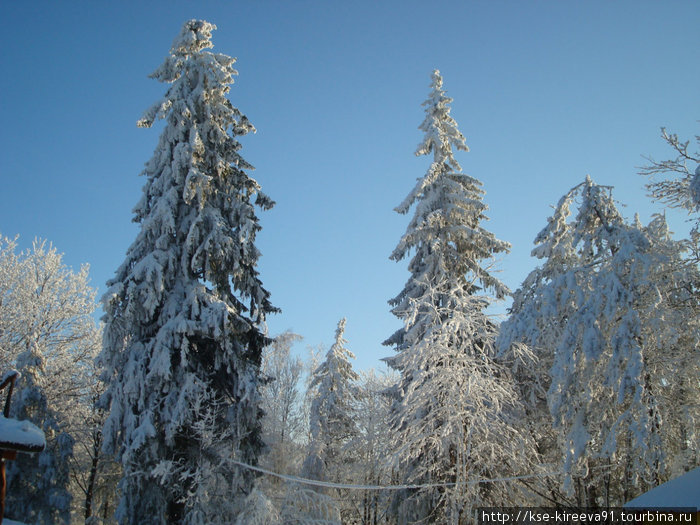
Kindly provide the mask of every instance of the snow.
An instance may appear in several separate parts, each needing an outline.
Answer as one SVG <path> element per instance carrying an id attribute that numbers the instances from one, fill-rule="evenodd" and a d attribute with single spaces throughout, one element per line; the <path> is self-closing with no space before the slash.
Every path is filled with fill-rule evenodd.
<path id="1" fill-rule="evenodd" d="M 632 224 L 625 221 L 615 204 L 611 187 L 598 185 L 588 178 L 568 192 L 560 201 L 547 225 L 537 236 L 532 254 L 545 261 L 530 274 L 515 295 L 510 318 L 502 324 L 498 350 L 505 353 L 514 341 L 536 348 L 538 360 L 547 366 L 551 383 L 547 391 L 547 403 L 559 443 L 563 444 L 564 489 L 569 493 L 575 478 L 582 477 L 603 458 L 613 462 L 619 457 L 628 457 L 634 473 L 631 477 L 618 468 L 605 474 L 618 485 L 639 486 L 642 478 L 650 479 L 674 451 L 668 444 L 669 425 L 677 426 L 692 434 L 693 420 L 676 407 L 692 406 L 693 400 L 678 401 L 692 388 L 675 386 L 696 384 L 691 375 L 677 381 L 669 388 L 659 388 L 657 381 L 667 373 L 663 364 L 684 358 L 689 347 L 676 346 L 681 326 L 697 313 L 681 313 L 682 302 L 672 299 L 675 292 L 684 289 L 673 282 L 693 282 L 682 263 L 683 246 L 671 239 L 664 218 L 658 215 L 646 228 L 637 220 Z M 599 487 L 602 473 L 595 471 L 590 477 Z M 571 221 L 573 206 L 579 207 Z M 550 418 L 541 417 L 548 427 Z"/>
<path id="2" fill-rule="evenodd" d="M 624 508 L 631 508 L 640 507 L 644 508 L 673 507 L 691 507 L 700 508 L 700 466 L 683 475 L 669 481 L 641 495 L 625 504 Z"/>
<path id="3" fill-rule="evenodd" d="M 0 441 L 4 444 L 10 444 L 11 448 L 19 451 L 30 452 L 40 452 L 45 446 L 45 438 L 44 434 L 38 427 L 27 421 L 21 421 L 0 416 Z"/>
<path id="4" fill-rule="evenodd" d="M 334 343 L 327 353 L 325 359 L 312 374 L 310 385 L 311 392 L 310 423 L 310 433 L 311 441 L 308 455 L 303 466 L 303 473 L 323 480 L 330 470 L 336 466 L 337 458 L 343 456 L 343 450 L 351 439 L 356 436 L 358 432 L 352 407 L 356 404 L 358 397 L 356 382 L 359 378 L 349 361 L 355 357 L 345 346 L 348 342 L 343 338 L 347 319 L 343 318 L 338 323 Z"/>
<path id="5" fill-rule="evenodd" d="M 691 197 L 692 202 L 695 206 L 698 211 L 700 211 L 700 165 L 698 165 L 690 182 L 689 189 Z"/>
<path id="6" fill-rule="evenodd" d="M 7 381 L 14 376 L 16 378 L 14 379 L 19 379 L 21 376 L 20 372 L 16 370 L 12 369 L 5 372 L 0 379 L 0 384 L 4 384 Z"/>
<path id="7" fill-rule="evenodd" d="M 234 58 L 210 52 L 213 24 L 192 19 L 185 23 L 164 62 L 151 77 L 168 85 L 165 95 L 145 113 L 138 126 L 151 127 L 156 119 L 167 121 L 153 156 L 147 163 L 143 174 L 147 179 L 133 219 L 142 226 L 104 296 L 105 316 L 103 352 L 100 361 L 108 388 L 101 402 L 111 409 L 104 426 L 105 450 L 116 453 L 123 466 L 122 501 L 117 511 L 118 521 L 137 522 L 140 515 L 165 514 L 169 500 L 183 502 L 189 523 L 211 523 L 208 512 L 216 512 L 216 522 L 233 523 L 243 499 L 231 495 L 250 493 L 253 475 L 238 476 L 227 461 L 232 455 L 253 463 L 261 450 L 258 381 L 261 349 L 270 342 L 261 331 L 266 314 L 278 311 L 271 303 L 255 266 L 260 255 L 254 240 L 260 228 L 256 208 L 268 209 L 274 204 L 244 170 L 253 168 L 241 156 L 237 137 L 256 130 L 247 118 L 226 99 L 235 74 Z"/>
<path id="8" fill-rule="evenodd" d="M 524 469 L 530 442 L 515 419 L 520 412 L 516 391 L 508 373 L 494 360 L 497 328 L 485 311 L 489 304 L 510 294 L 508 287 L 489 272 L 496 255 L 510 251 L 510 244 L 500 240 L 483 227 L 488 207 L 483 200 L 485 192 L 481 181 L 464 173 L 454 156 L 454 150 L 468 151 L 465 139 L 450 114 L 451 98 L 446 95 L 439 70 L 432 74 L 431 94 L 423 104 L 426 116 L 419 129 L 426 133 L 415 155 L 433 155 L 433 161 L 427 173 L 395 210 L 406 215 L 415 204 L 414 216 L 389 259 L 400 261 L 412 254 L 408 269 L 411 275 L 400 294 L 389 301 L 394 315 L 403 321 L 403 326 L 383 343 L 395 347 L 397 354 L 385 359 L 386 364 L 401 374 L 399 382 L 390 392 L 395 399 L 390 418 L 392 448 L 390 462 L 392 472 L 400 472 L 400 480 L 409 484 L 456 483 L 453 487 L 423 487 L 417 493 L 395 496 L 400 521 L 462 521 L 470 507 L 493 501 L 503 501 L 509 489 L 503 487 L 484 489 L 466 481 L 500 472 L 505 463 L 515 470 Z"/>

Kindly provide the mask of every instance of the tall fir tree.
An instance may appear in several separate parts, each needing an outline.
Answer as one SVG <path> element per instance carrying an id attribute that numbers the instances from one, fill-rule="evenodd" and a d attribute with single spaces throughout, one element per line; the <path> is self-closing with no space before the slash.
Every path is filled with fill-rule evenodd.
<path id="1" fill-rule="evenodd" d="M 259 225 L 255 206 L 265 210 L 274 204 L 245 171 L 253 168 L 240 156 L 238 137 L 256 129 L 227 98 L 235 74 L 234 58 L 209 51 L 214 24 L 194 19 L 185 23 L 164 62 L 151 76 L 170 85 L 164 97 L 145 113 L 138 126 L 150 127 L 157 118 L 167 121 L 154 154 L 142 174 L 146 177 L 143 196 L 133 211 L 140 230 L 104 296 L 104 347 L 100 358 L 108 388 L 103 400 L 111 409 L 104 428 L 105 449 L 117 454 L 122 464 L 121 499 L 117 512 L 119 523 L 232 523 L 253 483 L 253 474 L 232 464 L 231 460 L 254 464 L 262 447 L 258 385 L 262 348 L 269 342 L 260 329 L 266 315 L 275 310 L 255 268 L 260 254 L 254 244 Z"/>
<path id="2" fill-rule="evenodd" d="M 448 275 L 455 279 L 461 279 L 465 285 L 473 280 L 470 291 L 477 291 L 477 280 L 499 300 L 509 293 L 509 289 L 482 266 L 482 262 L 510 250 L 510 244 L 499 240 L 480 225 L 487 218 L 485 212 L 488 207 L 483 201 L 484 192 L 481 181 L 464 173 L 454 156 L 453 149 L 469 151 L 464 137 L 458 130 L 456 121 L 450 116 L 450 99 L 442 87 L 443 81 L 439 71 L 435 70 L 432 75 L 431 94 L 423 103 L 426 115 L 419 129 L 425 133 L 423 141 L 417 146 L 416 156 L 433 154 L 433 160 L 425 176 L 419 179 L 415 187 L 395 211 L 406 215 L 415 202 L 416 209 L 404 235 L 390 257 L 395 262 L 406 258 L 411 251 L 416 251 L 407 267 L 411 275 L 401 292 L 389 302 L 393 308 L 392 312 L 401 320 L 405 319 L 411 300 L 423 296 L 436 275 Z M 383 344 L 394 345 L 398 351 L 405 348 L 406 327 L 401 327 Z M 476 278 L 467 281 L 468 274 Z"/>
<path id="3" fill-rule="evenodd" d="M 390 301 L 392 311 L 405 325 L 384 343 L 395 346 L 398 353 L 385 361 L 400 374 L 392 418 L 396 450 L 392 465 L 407 483 L 456 483 L 454 489 L 430 488 L 399 495 L 395 509 L 400 523 L 416 520 L 451 523 L 460 523 L 469 518 L 469 507 L 506 497 L 502 486 L 480 485 L 474 480 L 510 470 L 519 470 L 528 458 L 522 453 L 528 442 L 515 431 L 514 419 L 518 413 L 517 397 L 506 370 L 495 361 L 494 340 L 498 330 L 485 311 L 490 302 L 508 295 L 509 289 L 489 272 L 488 265 L 497 254 L 507 252 L 511 245 L 499 240 L 482 226 L 487 208 L 481 181 L 463 173 L 453 154 L 453 149 L 468 151 L 464 138 L 450 114 L 450 99 L 443 89 L 439 71 L 433 71 L 430 97 L 423 103 L 427 116 L 419 128 L 426 134 L 416 151 L 417 155 L 434 155 L 428 171 L 396 211 L 405 215 L 415 202 L 415 213 L 391 258 L 398 261 L 415 252 L 409 264 L 410 277 L 400 294 Z"/>

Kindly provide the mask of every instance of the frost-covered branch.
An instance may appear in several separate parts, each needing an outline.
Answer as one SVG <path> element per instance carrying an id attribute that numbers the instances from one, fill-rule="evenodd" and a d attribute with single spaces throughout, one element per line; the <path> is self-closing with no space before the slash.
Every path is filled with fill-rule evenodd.
<path id="1" fill-rule="evenodd" d="M 676 154 L 675 158 L 661 161 L 657 161 L 650 157 L 643 157 L 650 163 L 645 166 L 641 167 L 639 173 L 650 178 L 650 182 L 646 184 L 650 197 L 659 201 L 670 207 L 683 209 L 690 213 L 700 213 L 700 136 L 695 136 L 696 152 L 689 151 L 690 141 L 681 141 L 676 134 L 668 133 L 665 128 L 661 128 L 662 139 L 671 147 Z M 656 175 L 667 177 L 662 180 L 654 180 Z"/>

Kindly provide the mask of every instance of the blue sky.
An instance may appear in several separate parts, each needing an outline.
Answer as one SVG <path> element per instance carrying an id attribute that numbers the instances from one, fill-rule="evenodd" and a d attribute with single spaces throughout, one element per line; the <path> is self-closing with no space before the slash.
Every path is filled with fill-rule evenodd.
<path id="1" fill-rule="evenodd" d="M 374 366 L 393 351 L 380 345 L 399 325 L 385 302 L 399 292 L 408 276 L 405 263 L 387 259 L 410 219 L 392 212 L 428 168 L 428 159 L 413 157 L 432 69 L 441 69 L 448 94 L 453 97 L 452 112 L 472 152 L 457 154 L 464 171 L 484 182 L 490 219 L 487 228 L 514 247 L 498 264 L 502 280 L 514 290 L 536 263 L 529 256 L 533 240 L 561 195 L 589 174 L 597 183 L 613 185 L 628 217 L 638 211 L 644 221 L 663 208 L 648 201 L 637 169 L 646 154 L 662 160 L 670 155 L 658 135 L 661 125 L 687 139 L 698 133 L 700 72 L 700 2 L 694 1 L 406 1 L 262 1 L 77 2 L 0 2 L 0 119 L 0 233 L 9 236 L 19 234 L 24 247 L 36 236 L 51 240 L 72 267 L 89 262 L 93 284 L 102 292 L 138 231 L 130 219 L 145 180 L 139 174 L 152 153 L 162 128 L 138 129 L 135 121 L 164 92 L 165 86 L 146 77 L 161 63 L 185 19 L 201 18 L 216 24 L 215 51 L 238 57 L 239 76 L 229 98 L 253 123 L 259 132 L 243 138 L 242 156 L 257 168 L 252 174 L 278 205 L 262 215 L 260 276 L 283 313 L 268 319 L 272 334 L 290 328 L 304 336 L 304 344 L 331 343 L 337 321 L 346 315 L 348 347 L 357 355 L 357 368 Z M 689 229 L 679 214 L 668 215 L 679 235 Z"/>

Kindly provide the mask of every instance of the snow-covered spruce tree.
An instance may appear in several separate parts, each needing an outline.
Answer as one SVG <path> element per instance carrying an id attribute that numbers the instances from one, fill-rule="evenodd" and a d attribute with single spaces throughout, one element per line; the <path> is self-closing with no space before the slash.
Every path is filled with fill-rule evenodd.
<path id="1" fill-rule="evenodd" d="M 400 523 L 421 520 L 444 523 L 460 523 L 468 519 L 470 507 L 480 504 L 509 501 L 506 493 L 515 491 L 502 485 L 473 483 L 478 479 L 506 473 L 519 473 L 526 469 L 528 439 L 519 434 L 513 425 L 518 409 L 517 397 L 506 370 L 495 362 L 493 344 L 498 329 L 485 312 L 490 300 L 504 298 L 509 289 L 490 273 L 488 266 L 496 255 L 508 251 L 510 246 L 482 227 L 487 207 L 481 181 L 463 173 L 453 154 L 453 148 L 468 151 L 465 140 L 449 113 L 450 98 L 445 94 L 439 72 L 433 71 L 430 97 L 424 102 L 426 117 L 420 128 L 426 135 L 415 154 L 433 154 L 433 160 L 428 171 L 396 211 L 403 214 L 416 202 L 414 217 L 390 258 L 398 261 L 415 252 L 409 264 L 410 277 L 400 294 L 390 301 L 392 311 L 405 325 L 384 343 L 395 346 L 398 353 L 385 361 L 400 374 L 392 417 L 392 427 L 396 452 L 391 464 L 407 483 L 457 483 L 454 488 L 430 488 L 398 495 L 396 510 Z"/>
<path id="2" fill-rule="evenodd" d="M 170 85 L 164 97 L 145 113 L 138 126 L 150 127 L 158 117 L 167 121 L 157 147 L 143 174 L 146 178 L 143 196 L 133 211 L 141 228 L 103 298 L 105 330 L 101 361 L 108 388 L 103 400 L 111 409 L 104 428 L 105 449 L 118 454 L 124 470 L 120 484 L 121 500 L 116 514 L 120 523 L 233 523 L 253 483 L 253 473 L 231 464 L 231 460 L 254 464 L 262 447 L 258 385 L 262 349 L 269 341 L 260 330 L 266 314 L 275 311 L 255 269 L 259 255 L 254 242 L 260 228 L 254 206 L 267 210 L 274 204 L 244 170 L 253 169 L 240 155 L 237 137 L 255 129 L 226 97 L 236 74 L 233 57 L 209 52 L 213 24 L 193 19 L 185 23 L 163 64 L 151 76 Z"/>
<path id="3" fill-rule="evenodd" d="M 547 225 L 536 238 L 533 255 L 545 261 L 529 275 L 515 295 L 510 319 L 502 325 L 499 344 L 503 350 L 516 341 L 528 344 L 551 368 L 547 400 L 557 434 L 565 472 L 563 487 L 577 505 L 598 506 L 619 504 L 664 478 L 665 454 L 673 439 L 663 433 L 666 428 L 686 427 L 677 411 L 671 410 L 670 396 L 686 390 L 693 380 L 674 365 L 682 361 L 697 375 L 697 359 L 688 354 L 686 325 L 688 306 L 678 306 L 693 300 L 682 285 L 686 280 L 679 263 L 683 246 L 671 240 L 662 218 L 655 219 L 648 227 L 626 224 L 616 207 L 609 187 L 599 186 L 589 178 L 562 197 Z M 693 403 L 688 393 L 674 401 L 692 412 Z M 570 222 L 570 208 L 579 199 L 577 216 Z M 676 372 L 684 388 L 671 388 Z M 697 345 L 697 327 L 690 331 Z"/>
<path id="4" fill-rule="evenodd" d="M 509 293 L 509 289 L 482 266 L 482 262 L 490 259 L 495 255 L 509 251 L 511 244 L 499 240 L 490 232 L 484 229 L 480 223 L 487 219 L 485 212 L 488 207 L 483 201 L 484 192 L 481 181 L 463 173 L 460 165 L 454 157 L 453 149 L 469 151 L 464 137 L 458 130 L 456 121 L 451 117 L 449 104 L 452 100 L 442 88 L 442 77 L 437 69 L 432 74 L 431 94 L 424 103 L 426 116 L 419 128 L 426 134 L 415 152 L 416 156 L 433 154 L 433 160 L 425 176 L 420 179 L 407 197 L 394 211 L 405 215 L 416 202 L 415 213 L 399 243 L 390 258 L 396 261 L 404 259 L 411 250 L 416 250 L 408 268 L 411 275 L 401 292 L 389 302 L 395 315 L 404 320 L 411 299 L 424 295 L 433 277 L 445 273 L 467 283 L 467 274 L 472 275 L 499 300 Z M 404 338 L 408 327 L 401 327 L 383 344 L 394 345 L 398 352 L 407 347 Z M 472 291 L 478 290 L 475 283 Z"/>
<path id="5" fill-rule="evenodd" d="M 310 383 L 311 406 L 310 411 L 310 428 L 311 440 L 309 444 L 309 452 L 303 466 L 303 474 L 313 479 L 324 481 L 340 482 L 345 480 L 345 468 L 347 464 L 346 446 L 357 434 L 357 428 L 353 411 L 357 401 L 357 390 L 356 381 L 360 378 L 352 368 L 350 361 L 354 356 L 346 347 L 347 341 L 343 338 L 347 319 L 343 318 L 338 323 L 334 343 L 328 351 L 323 362 L 313 372 Z"/>

